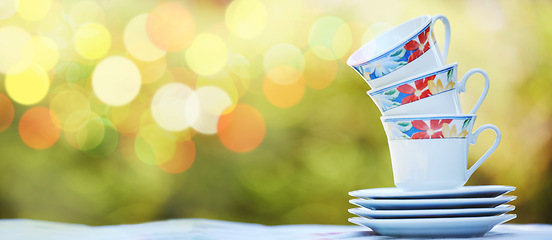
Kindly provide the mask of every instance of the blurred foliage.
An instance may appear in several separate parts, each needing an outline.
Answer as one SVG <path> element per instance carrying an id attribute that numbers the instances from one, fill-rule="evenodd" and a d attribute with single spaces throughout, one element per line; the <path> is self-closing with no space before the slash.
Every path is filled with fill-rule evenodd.
<path id="1" fill-rule="evenodd" d="M 517 223 L 552 223 L 551 133 L 552 119 L 552 74 L 548 54 L 552 52 L 552 1 L 373 1 L 257 0 L 159 1 L 104 0 L 92 1 L 60 0 L 7 0 L 19 8 L 9 9 L 9 3 L 0 6 L 0 53 L 0 93 L 0 157 L 0 218 L 26 218 L 97 225 L 131 223 L 174 218 L 207 218 L 268 224 L 348 224 L 348 190 L 394 186 L 387 141 L 379 120 L 380 113 L 365 92 L 369 89 L 360 76 L 345 64 L 347 57 L 364 43 L 389 27 L 421 15 L 445 14 L 451 23 L 452 37 L 447 63 L 459 62 L 459 75 L 475 67 L 485 69 L 491 77 L 490 92 L 479 111 L 476 127 L 491 122 L 502 130 L 502 142 L 497 150 L 472 177 L 467 185 L 515 185 Z M 151 105 L 156 94 L 169 82 L 201 100 L 217 99 L 214 110 L 204 119 L 190 126 L 155 115 L 156 111 L 176 117 L 189 98 L 177 94 L 160 96 L 183 103 L 165 108 Z M 484 82 L 471 80 L 461 98 L 465 110 L 474 104 Z M 470 164 L 480 157 L 495 138 L 491 133 L 484 133 L 470 151 Z M 36 36 L 47 37 L 34 43 L 34 55 L 27 56 L 25 41 Z M 106 92 L 111 80 L 126 84 L 114 93 Z M 18 66 L 36 66 L 26 75 L 17 79 Z M 106 77 L 100 78 L 99 63 L 109 66 Z M 435 31 L 439 42 L 443 39 L 442 26 L 438 23 Z M 118 55 L 121 60 L 109 65 L 102 60 Z M 22 85 L 18 79 L 33 79 Z M 132 88 L 140 89 L 135 95 L 128 90 Z M 126 30 L 132 34 L 125 40 Z"/>

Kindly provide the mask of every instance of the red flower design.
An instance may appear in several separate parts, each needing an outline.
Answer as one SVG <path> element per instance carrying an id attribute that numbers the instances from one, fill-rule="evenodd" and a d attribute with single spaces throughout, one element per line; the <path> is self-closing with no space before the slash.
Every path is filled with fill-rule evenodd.
<path id="1" fill-rule="evenodd" d="M 418 42 L 414 39 L 410 41 L 406 44 L 404 46 L 405 49 L 410 51 L 414 51 L 409 57 L 408 62 L 410 62 L 414 60 L 428 50 L 429 50 L 430 46 L 428 39 L 430 28 L 428 27 L 425 31 L 418 35 Z"/>
<path id="2" fill-rule="evenodd" d="M 430 120 L 430 126 L 426 126 L 428 125 L 423 121 L 421 120 L 414 120 L 411 122 L 413 126 L 417 129 L 422 130 L 422 132 L 418 132 L 413 134 L 411 138 L 412 139 L 425 139 L 444 138 L 442 131 L 442 127 L 444 123 L 450 124 L 452 121 L 452 119 L 443 119 L 441 120 Z"/>
<path id="3" fill-rule="evenodd" d="M 402 99 L 402 104 L 404 104 L 416 101 L 432 95 L 428 88 L 428 81 L 431 80 L 435 79 L 435 75 L 427 77 L 425 79 L 421 79 L 414 82 L 416 87 L 417 88 L 415 88 L 408 84 L 405 84 L 397 88 L 398 91 L 405 94 L 410 94 Z"/>

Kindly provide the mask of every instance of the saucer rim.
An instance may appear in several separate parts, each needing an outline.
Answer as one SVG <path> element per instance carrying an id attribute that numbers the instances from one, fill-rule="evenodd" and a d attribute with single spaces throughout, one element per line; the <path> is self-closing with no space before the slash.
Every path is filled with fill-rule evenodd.
<path id="1" fill-rule="evenodd" d="M 352 208 L 348 209 L 349 214 L 350 213 L 361 217 L 379 219 L 408 218 L 414 218 L 418 217 L 423 218 L 429 218 L 428 216 L 432 216 L 431 218 L 440 218 L 439 215 L 448 215 L 446 218 L 452 217 L 449 215 L 471 214 L 494 214 L 493 216 L 507 213 L 515 210 L 515 206 L 508 204 L 502 204 L 496 207 L 488 208 L 471 208 L 449 209 L 423 209 L 401 210 L 379 210 L 362 207 Z M 469 217 L 467 216 L 453 216 L 456 217 Z M 482 215 L 477 217 L 487 216 L 491 216 L 489 215 Z M 445 218 L 445 216 L 441 217 Z"/>
<path id="2" fill-rule="evenodd" d="M 425 238 L 429 237 L 433 238 L 437 237 L 441 238 L 452 237 L 469 237 L 482 236 L 493 229 L 496 226 L 516 218 L 517 214 L 503 214 L 494 216 L 472 217 L 438 218 L 425 218 L 393 219 L 373 219 L 361 217 L 354 217 L 347 219 L 351 223 L 368 228 L 381 235 L 399 237 L 421 237 Z"/>
<path id="3" fill-rule="evenodd" d="M 414 191 L 403 191 L 395 187 L 365 189 L 355 190 L 347 193 L 351 196 L 360 198 L 379 199 L 415 199 L 438 198 L 453 198 L 456 196 L 467 196 L 465 195 L 474 196 L 481 195 L 487 193 L 493 193 L 497 192 L 496 196 L 500 196 L 517 190 L 515 186 L 499 185 L 478 185 L 476 186 L 465 186 L 455 189 L 434 190 Z"/>
<path id="4" fill-rule="evenodd" d="M 426 209 L 451 209 L 472 208 L 474 207 L 465 207 L 465 205 L 476 205 L 474 206 L 486 205 L 494 207 L 503 204 L 516 200 L 518 196 L 508 195 L 489 198 L 454 198 L 432 199 L 372 199 L 358 198 L 350 199 L 349 203 L 362 207 L 378 210 L 403 210 Z"/>

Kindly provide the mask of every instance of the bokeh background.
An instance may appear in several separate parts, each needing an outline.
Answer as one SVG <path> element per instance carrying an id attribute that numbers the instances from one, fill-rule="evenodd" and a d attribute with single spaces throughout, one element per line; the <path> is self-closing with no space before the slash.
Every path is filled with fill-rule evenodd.
<path id="1" fill-rule="evenodd" d="M 365 92 L 370 88 L 345 62 L 349 55 L 366 42 L 391 27 L 418 16 L 445 14 L 451 23 L 452 37 L 447 63 L 459 62 L 459 75 L 475 67 L 485 69 L 491 77 L 490 91 L 478 114 L 476 127 L 491 122 L 502 130 L 502 141 L 498 149 L 474 174 L 467 185 L 495 184 L 516 186 L 516 223 L 552 223 L 551 135 L 552 131 L 552 70 L 549 56 L 552 52 L 552 1 L 411 1 L 217 0 L 186 1 L 121 0 L 1 0 L 0 8 L 0 218 L 25 218 L 99 225 L 133 223 L 175 218 L 206 218 L 267 224 L 348 224 L 348 190 L 394 186 L 387 141 L 379 121 L 380 113 Z M 474 75 L 461 98 L 464 109 L 470 109 L 483 88 L 482 78 Z M 470 164 L 476 161 L 492 143 L 495 135 L 486 131 L 470 149 Z M 435 33 L 441 46 L 444 33 L 442 24 L 437 22 Z"/>

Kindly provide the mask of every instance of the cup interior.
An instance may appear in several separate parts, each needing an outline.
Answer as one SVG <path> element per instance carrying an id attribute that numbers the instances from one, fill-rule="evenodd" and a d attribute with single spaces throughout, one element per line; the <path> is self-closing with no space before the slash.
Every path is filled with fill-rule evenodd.
<path id="1" fill-rule="evenodd" d="M 360 65 L 377 57 L 393 49 L 412 37 L 428 25 L 431 19 L 430 15 L 426 15 L 408 21 L 382 34 L 365 44 L 351 55 L 347 61 L 347 65 L 353 66 Z"/>

